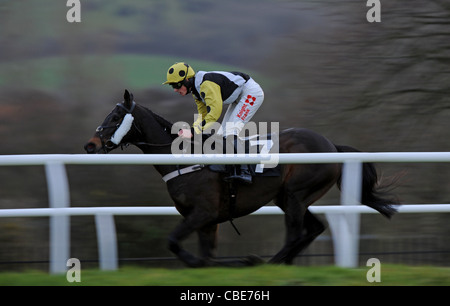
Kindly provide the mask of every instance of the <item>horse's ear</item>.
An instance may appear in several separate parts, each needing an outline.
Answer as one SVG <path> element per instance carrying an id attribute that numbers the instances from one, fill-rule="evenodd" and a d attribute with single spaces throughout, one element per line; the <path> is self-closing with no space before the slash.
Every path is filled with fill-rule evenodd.
<path id="1" fill-rule="evenodd" d="M 132 103 L 134 99 L 133 94 L 131 93 L 126 89 L 125 88 L 124 99 L 124 104 L 129 108 L 130 108 Z"/>

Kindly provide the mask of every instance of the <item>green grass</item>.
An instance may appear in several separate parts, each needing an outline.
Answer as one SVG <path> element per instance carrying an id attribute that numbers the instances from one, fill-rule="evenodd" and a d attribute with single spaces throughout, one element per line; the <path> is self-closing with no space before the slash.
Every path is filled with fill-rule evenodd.
<path id="1" fill-rule="evenodd" d="M 450 285 L 450 267 L 423 267 L 384 264 L 381 268 L 381 283 L 369 283 L 366 279 L 366 274 L 369 268 L 363 267 L 355 269 L 348 269 L 326 266 L 310 267 L 288 266 L 265 265 L 257 267 L 241 268 L 168 269 L 160 268 L 144 268 L 128 266 L 121 268 L 117 271 L 102 271 L 95 269 L 81 269 L 81 283 L 69 283 L 66 279 L 66 275 L 49 275 L 48 273 L 39 271 L 0 273 L 0 285 L 37 285 L 41 286 L 52 285 L 71 286 L 75 285 L 94 286 L 114 286 L 118 285 L 125 286 L 182 286 L 186 285 L 195 286 L 296 286 L 343 286 L 347 285 L 360 286 L 388 286 L 405 285 L 409 286 Z"/>

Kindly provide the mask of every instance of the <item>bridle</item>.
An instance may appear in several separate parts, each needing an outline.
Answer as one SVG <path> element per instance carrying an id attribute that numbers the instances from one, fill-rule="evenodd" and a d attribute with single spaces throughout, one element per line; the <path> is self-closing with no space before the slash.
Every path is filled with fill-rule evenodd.
<path id="1" fill-rule="evenodd" d="M 112 142 L 112 135 L 108 140 L 104 141 L 104 135 L 101 133 L 105 130 L 113 129 L 113 128 L 117 130 L 123 122 L 123 117 L 122 120 L 118 123 L 114 125 L 109 125 L 107 126 L 101 125 L 96 128 L 96 132 L 97 132 L 101 142 L 104 153 L 108 153 L 108 150 L 112 150 L 118 146 Z M 131 106 L 132 107 L 128 108 L 122 103 L 117 103 L 116 105 L 121 108 L 125 110 L 127 114 L 131 114 L 134 110 L 137 104 L 133 101 Z M 121 144 L 121 148 L 123 149 L 123 144 Z M 114 133 L 111 134 L 114 135 Z"/>
<path id="2" fill-rule="evenodd" d="M 101 125 L 97 127 L 96 132 L 98 133 L 102 146 L 104 153 L 112 150 L 119 146 L 120 146 L 123 151 L 124 146 L 127 147 L 131 144 L 136 145 L 143 145 L 156 147 L 160 147 L 171 146 L 173 142 L 161 144 L 142 142 L 125 143 L 115 144 L 112 140 L 112 136 L 107 140 L 105 142 L 102 132 L 105 130 L 114 128 L 117 131 L 123 122 L 124 117 L 120 122 L 114 125 L 110 125 L 106 126 Z M 136 106 L 135 100 L 133 101 L 131 107 L 127 108 L 123 103 L 117 103 L 116 105 L 126 111 L 126 114 L 132 114 Z M 138 132 L 139 134 L 143 134 L 140 128 L 136 124 L 133 119 L 132 125 Z M 166 131 L 166 128 L 163 129 Z M 114 133 L 111 134 L 114 135 Z"/>

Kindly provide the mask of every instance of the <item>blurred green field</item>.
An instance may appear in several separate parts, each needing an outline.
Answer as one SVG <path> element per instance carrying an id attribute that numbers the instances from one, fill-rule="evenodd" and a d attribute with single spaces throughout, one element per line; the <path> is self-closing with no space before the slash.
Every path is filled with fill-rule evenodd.
<path id="1" fill-rule="evenodd" d="M 217 268 L 183 269 L 145 268 L 129 266 L 123 267 L 116 271 L 102 271 L 95 269 L 81 270 L 81 283 L 69 283 L 66 279 L 66 275 L 50 275 L 45 272 L 39 271 L 0 273 L 0 285 L 5 286 L 72 286 L 76 285 L 87 286 L 217 286 L 446 286 L 450 285 L 450 267 L 418 266 L 409 266 L 384 264 L 381 268 L 381 283 L 369 283 L 365 277 L 370 268 L 362 267 L 355 269 L 348 269 L 331 266 L 322 266 L 312 267 L 264 265 L 256 267 L 240 268 Z"/>
<path id="2" fill-rule="evenodd" d="M 81 78 L 89 80 L 93 80 L 92 84 L 101 84 L 102 82 L 121 83 L 134 89 L 143 89 L 151 87 L 162 87 L 167 70 L 173 63 L 184 60 L 197 70 L 226 70 L 230 71 L 243 69 L 212 62 L 197 60 L 154 55 L 120 54 L 113 55 L 91 55 L 80 57 L 47 57 L 0 63 L 0 87 L 20 86 L 52 91 L 66 88 L 74 83 L 74 79 Z M 255 77 L 261 79 L 251 72 L 246 71 Z"/>

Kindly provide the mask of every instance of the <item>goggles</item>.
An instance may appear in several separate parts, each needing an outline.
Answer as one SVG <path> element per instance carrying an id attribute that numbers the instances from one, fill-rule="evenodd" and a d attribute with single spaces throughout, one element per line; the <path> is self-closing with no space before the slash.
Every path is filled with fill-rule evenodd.
<path id="1" fill-rule="evenodd" d="M 180 82 L 176 83 L 172 83 L 169 85 L 171 85 L 173 89 L 180 89 L 183 85 L 184 82 Z"/>

